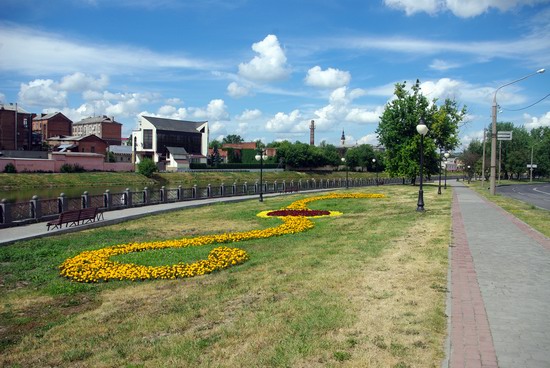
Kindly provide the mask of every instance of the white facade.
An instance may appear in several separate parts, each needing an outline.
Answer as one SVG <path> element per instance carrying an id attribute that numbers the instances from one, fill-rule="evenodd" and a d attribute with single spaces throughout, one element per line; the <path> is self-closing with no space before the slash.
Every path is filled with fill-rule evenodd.
<path id="1" fill-rule="evenodd" d="M 138 163 L 145 157 L 151 157 L 156 164 L 166 165 L 166 168 L 176 166 L 174 158 L 167 152 L 165 146 L 159 147 L 159 132 L 174 132 L 174 135 L 189 133 L 195 135 L 200 134 L 200 157 L 199 162 L 207 163 L 208 145 L 208 122 L 196 122 L 140 116 L 139 124 L 139 128 L 132 133 L 132 147 L 135 153 L 135 162 Z M 177 146 L 190 150 L 191 148 L 181 144 Z M 173 142 L 170 146 L 176 146 Z M 191 154 L 195 158 L 197 155 Z M 178 160 L 182 159 L 178 156 Z"/>

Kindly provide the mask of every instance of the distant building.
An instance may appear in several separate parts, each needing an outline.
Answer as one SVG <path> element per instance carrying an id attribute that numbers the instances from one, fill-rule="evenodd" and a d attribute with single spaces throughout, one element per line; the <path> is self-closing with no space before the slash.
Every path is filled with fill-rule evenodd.
<path id="1" fill-rule="evenodd" d="M 92 117 L 84 119 L 78 122 L 73 123 L 72 128 L 72 136 L 84 136 L 93 134 L 104 140 L 110 145 L 121 145 L 122 137 L 121 139 L 122 131 L 122 124 L 115 121 L 113 117 L 109 117 L 104 115 L 102 116 Z"/>
<path id="2" fill-rule="evenodd" d="M 152 159 L 158 165 L 161 170 L 167 169 L 174 170 L 180 169 L 180 164 L 184 166 L 190 163 L 206 163 L 208 151 L 208 121 L 203 121 L 199 122 L 179 120 L 145 116 L 140 116 L 139 129 L 133 132 L 133 143 L 132 147 L 136 155 L 136 163 L 147 157 Z M 183 148 L 185 152 L 179 150 L 176 148 Z"/>
<path id="3" fill-rule="evenodd" d="M 132 146 L 123 145 L 121 146 L 109 146 L 108 150 L 112 153 L 115 159 L 115 162 L 132 162 Z"/>
<path id="4" fill-rule="evenodd" d="M 32 132 L 40 134 L 41 140 L 44 141 L 51 137 L 60 136 L 68 136 L 72 135 L 72 126 L 73 122 L 62 113 L 60 112 L 54 112 L 56 113 L 44 114 L 40 114 L 40 116 L 34 116 L 32 123 Z"/>
<path id="5" fill-rule="evenodd" d="M 32 129 L 32 124 L 33 114 L 23 109 L 16 104 L 0 104 L 0 150 L 31 150 L 36 147 L 33 144 Z"/>
<path id="6" fill-rule="evenodd" d="M 75 152 L 84 153 L 82 152 L 95 153 L 105 155 L 109 146 L 109 144 L 104 140 L 93 134 L 89 135 L 83 136 L 62 136 L 52 137 L 47 140 L 49 146 L 52 147 L 52 151 L 61 152 Z"/>

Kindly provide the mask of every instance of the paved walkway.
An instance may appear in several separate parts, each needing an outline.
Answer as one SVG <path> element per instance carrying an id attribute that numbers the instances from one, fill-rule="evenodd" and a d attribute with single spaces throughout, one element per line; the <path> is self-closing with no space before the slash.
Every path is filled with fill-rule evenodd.
<path id="1" fill-rule="evenodd" d="M 450 252 L 451 257 L 450 268 L 450 327 L 448 355 L 442 366 L 451 367 L 550 368 L 550 240 L 527 225 L 459 183 L 453 182 L 453 242 Z"/>
<path id="2" fill-rule="evenodd" d="M 550 368 L 550 240 L 527 225 L 481 197 L 461 183 L 452 181 L 453 191 L 452 221 L 453 225 L 453 243 L 450 249 L 449 287 L 451 291 L 448 303 L 449 329 L 447 356 L 441 366 L 452 368 L 498 367 L 503 368 Z M 251 200 L 247 197 L 222 198 L 165 204 L 105 212 L 105 220 L 98 223 L 47 232 L 45 222 L 0 230 L 0 245 L 16 241 L 111 224 L 156 213 L 209 204 L 214 202 Z"/>

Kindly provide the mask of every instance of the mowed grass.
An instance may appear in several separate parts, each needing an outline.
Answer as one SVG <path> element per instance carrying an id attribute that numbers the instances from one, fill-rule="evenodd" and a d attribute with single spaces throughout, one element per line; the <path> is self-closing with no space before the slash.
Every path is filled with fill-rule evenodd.
<path id="1" fill-rule="evenodd" d="M 242 265 L 209 275 L 189 279 L 89 284 L 78 284 L 59 277 L 57 267 L 65 259 L 85 250 L 123 243 L 276 227 L 281 220 L 257 218 L 256 214 L 262 210 L 279 209 L 309 194 L 290 195 L 267 199 L 262 204 L 255 200 L 183 210 L 107 227 L 0 247 L 0 339 L 0 366 L 151 367 L 155 366 L 208 367 L 438 367 L 442 359 L 446 325 L 445 307 L 448 246 L 450 242 L 450 215 L 451 189 L 438 196 L 435 187 L 425 187 L 426 213 L 415 212 L 418 187 L 388 186 L 349 190 L 353 192 L 384 193 L 386 198 L 325 200 L 311 203 L 309 208 L 342 211 L 343 216 L 314 219 L 315 227 L 307 232 L 230 244 L 248 251 L 251 259 Z M 189 262 L 205 257 L 210 247 L 196 249 L 152 251 L 118 257 L 119 261 L 156 265 Z"/>

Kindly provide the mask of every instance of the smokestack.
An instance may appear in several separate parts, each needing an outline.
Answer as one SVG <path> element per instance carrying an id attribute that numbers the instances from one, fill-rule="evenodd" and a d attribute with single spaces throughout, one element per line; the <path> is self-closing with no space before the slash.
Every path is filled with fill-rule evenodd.
<path id="1" fill-rule="evenodd" d="M 313 146 L 314 146 L 314 135 L 315 125 L 314 120 L 311 120 L 310 127 L 310 145 Z"/>

